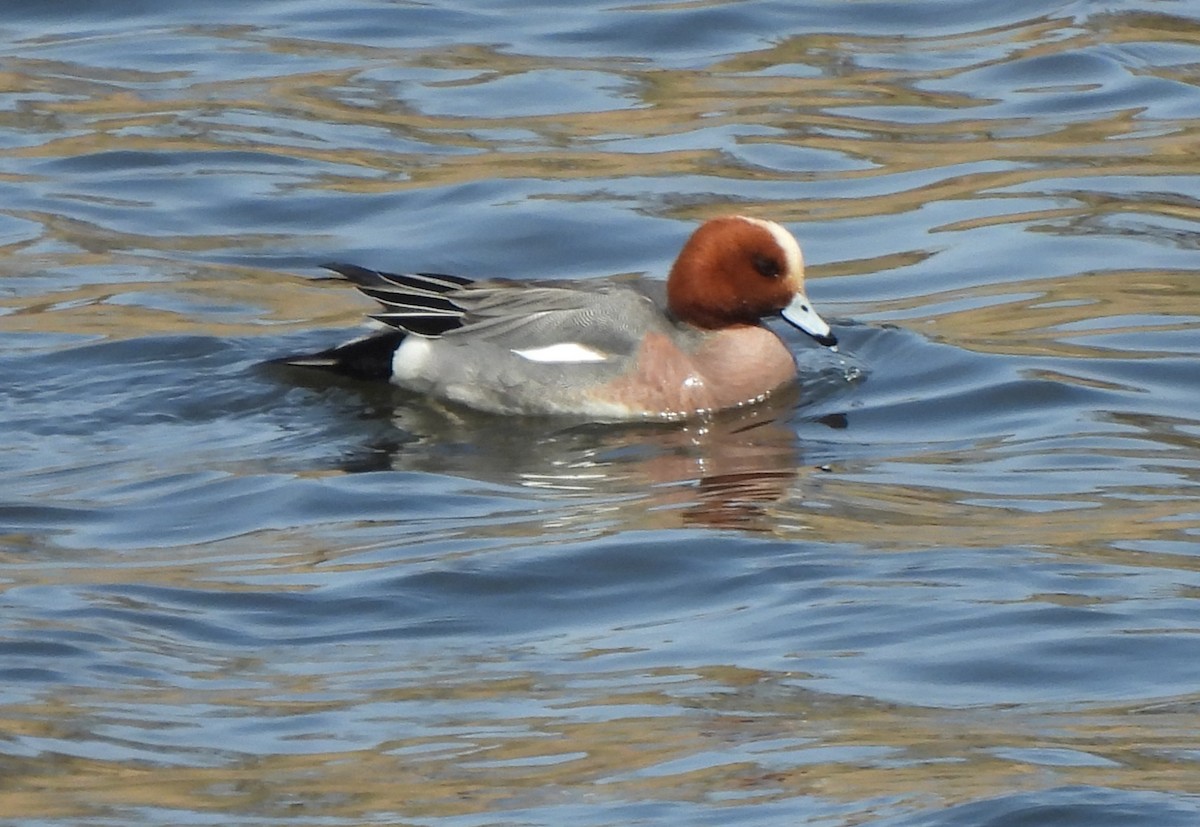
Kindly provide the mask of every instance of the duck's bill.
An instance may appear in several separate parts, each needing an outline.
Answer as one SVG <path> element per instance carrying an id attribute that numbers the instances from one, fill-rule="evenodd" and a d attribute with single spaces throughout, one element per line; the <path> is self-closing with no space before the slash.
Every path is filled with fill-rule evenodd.
<path id="1" fill-rule="evenodd" d="M 782 311 L 782 315 L 785 320 L 810 336 L 821 345 L 832 348 L 837 346 L 837 338 L 832 334 L 830 326 L 816 313 L 806 295 L 802 292 L 796 294 L 792 300 Z"/>

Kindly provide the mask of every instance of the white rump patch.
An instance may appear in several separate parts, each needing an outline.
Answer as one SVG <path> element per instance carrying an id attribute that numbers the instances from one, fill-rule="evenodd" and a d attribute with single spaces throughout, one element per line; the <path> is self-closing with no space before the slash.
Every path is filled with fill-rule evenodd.
<path id="1" fill-rule="evenodd" d="M 430 359 L 431 351 L 431 340 L 415 335 L 407 335 L 393 355 L 392 365 L 393 379 L 400 382 L 411 381 L 420 377 Z"/>
<path id="2" fill-rule="evenodd" d="M 607 360 L 608 355 L 593 348 L 574 342 L 565 342 L 538 348 L 522 349 L 512 349 L 511 352 L 529 361 L 544 363 L 585 363 L 602 362 Z"/>

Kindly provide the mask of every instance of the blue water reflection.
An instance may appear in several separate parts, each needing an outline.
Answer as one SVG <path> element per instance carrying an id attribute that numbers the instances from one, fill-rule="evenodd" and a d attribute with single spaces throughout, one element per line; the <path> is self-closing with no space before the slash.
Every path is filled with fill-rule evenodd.
<path id="1" fill-rule="evenodd" d="M 563 824 L 1191 825 L 1197 818 L 1200 549 L 1196 162 L 1200 15 L 1188 2 L 834 3 L 423 4 L 300 0 L 192 5 L 60 2 L 13 7 L 0 24 L 0 248 L 0 753 L 7 817 L 29 824 Z M 283 370 L 267 359 L 341 341 L 370 308 L 349 289 L 317 278 L 323 260 L 523 279 L 664 272 L 696 221 L 732 210 L 785 222 L 804 244 L 812 295 L 844 343 L 834 355 L 786 329 L 803 381 L 759 407 L 681 426 L 612 427 L 483 416 L 382 387 Z"/>

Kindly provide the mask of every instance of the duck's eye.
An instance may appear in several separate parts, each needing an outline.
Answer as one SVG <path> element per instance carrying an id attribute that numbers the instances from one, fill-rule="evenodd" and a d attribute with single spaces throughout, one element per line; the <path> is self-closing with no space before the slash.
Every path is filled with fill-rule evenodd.
<path id="1" fill-rule="evenodd" d="M 778 278 L 782 272 L 782 268 L 779 262 L 774 258 L 760 254 L 756 254 L 753 258 L 753 265 L 756 271 L 761 275 L 768 278 Z"/>

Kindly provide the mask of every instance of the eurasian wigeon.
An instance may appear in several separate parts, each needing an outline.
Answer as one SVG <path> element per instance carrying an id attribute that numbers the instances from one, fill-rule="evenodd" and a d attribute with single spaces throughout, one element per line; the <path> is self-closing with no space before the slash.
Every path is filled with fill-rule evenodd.
<path id="1" fill-rule="evenodd" d="M 761 322 L 776 313 L 826 347 L 837 345 L 828 324 L 815 312 L 805 293 L 802 251 L 792 234 L 775 222 L 732 215 L 707 221 L 686 241 L 665 283 L 631 279 L 571 281 L 476 280 L 441 274 L 390 274 L 344 264 L 326 265 L 385 308 L 370 317 L 383 324 L 384 330 L 319 353 L 282 359 L 287 364 L 323 368 L 363 378 L 387 379 L 400 387 L 486 411 L 507 414 L 570 414 L 598 421 L 677 419 L 757 402 L 796 378 L 796 361 L 784 342 Z"/>

